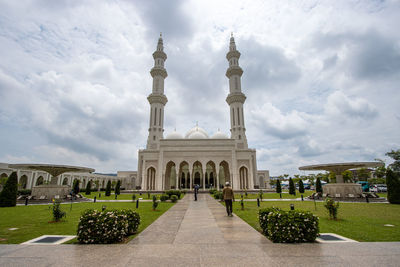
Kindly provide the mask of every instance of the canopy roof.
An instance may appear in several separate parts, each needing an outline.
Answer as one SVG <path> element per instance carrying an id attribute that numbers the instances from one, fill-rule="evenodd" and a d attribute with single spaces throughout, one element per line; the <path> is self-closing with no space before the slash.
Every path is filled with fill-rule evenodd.
<path id="1" fill-rule="evenodd" d="M 66 172 L 78 172 L 83 173 L 87 172 L 91 173 L 95 171 L 94 169 L 90 168 L 75 166 L 60 165 L 46 164 L 8 164 L 9 168 L 18 169 L 24 169 L 37 170 L 44 171 L 48 173 L 54 177 L 62 174 Z"/>
<path id="2" fill-rule="evenodd" d="M 331 171 L 337 173 L 341 173 L 346 170 L 358 168 L 369 168 L 367 167 L 374 168 L 384 166 L 384 163 L 380 162 L 348 162 L 346 163 L 335 163 L 323 164 L 311 165 L 303 166 L 299 167 L 299 170 L 320 170 Z"/>

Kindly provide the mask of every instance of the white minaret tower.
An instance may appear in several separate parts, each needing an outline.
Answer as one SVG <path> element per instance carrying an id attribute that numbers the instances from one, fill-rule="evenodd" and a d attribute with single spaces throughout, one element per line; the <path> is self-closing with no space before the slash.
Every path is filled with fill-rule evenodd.
<path id="1" fill-rule="evenodd" d="M 164 107 L 168 100 L 164 93 L 164 80 L 167 76 L 167 72 L 164 67 L 164 63 L 167 57 L 163 50 L 163 42 L 161 33 L 159 38 L 156 51 L 153 54 L 154 62 L 154 66 L 151 70 L 150 73 L 153 78 L 152 92 L 147 98 L 150 104 L 151 109 L 150 112 L 150 119 L 149 134 L 147 142 L 147 149 L 157 149 L 159 146 L 159 140 L 163 138 L 163 134 L 164 114 Z"/>
<path id="2" fill-rule="evenodd" d="M 246 131 L 245 127 L 243 111 L 243 105 L 247 97 L 242 93 L 241 88 L 241 78 L 243 71 L 239 65 L 240 52 L 236 50 L 236 46 L 235 41 L 231 33 L 229 51 L 226 56 L 226 57 L 229 62 L 229 67 L 226 72 L 226 76 L 227 76 L 229 80 L 229 84 L 230 92 L 225 101 L 230 105 L 231 134 L 231 138 L 236 140 L 239 148 L 248 148 L 247 141 L 245 131 Z"/>

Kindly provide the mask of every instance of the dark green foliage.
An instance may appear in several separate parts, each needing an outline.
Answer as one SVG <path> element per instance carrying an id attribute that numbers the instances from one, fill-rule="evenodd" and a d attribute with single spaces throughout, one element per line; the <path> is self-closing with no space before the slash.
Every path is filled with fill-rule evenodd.
<path id="1" fill-rule="evenodd" d="M 160 200 L 163 202 L 164 202 L 169 199 L 169 196 L 167 194 L 163 194 L 160 196 Z"/>
<path id="2" fill-rule="evenodd" d="M 262 202 L 263 199 L 263 192 L 261 189 L 259 192 L 259 197 Z"/>
<path id="3" fill-rule="evenodd" d="M 179 190 L 168 190 L 164 193 L 167 194 L 169 197 L 170 199 L 172 195 L 176 195 L 178 198 L 179 200 L 181 196 L 181 191 Z"/>
<path id="4" fill-rule="evenodd" d="M 110 196 L 111 194 L 111 181 L 110 180 L 107 182 L 105 194 L 106 196 Z"/>
<path id="5" fill-rule="evenodd" d="M 279 179 L 277 179 L 276 184 L 276 193 L 281 193 L 282 191 L 281 184 Z"/>
<path id="6" fill-rule="evenodd" d="M 157 196 L 155 195 L 153 195 L 153 201 L 152 206 L 153 210 L 157 210 L 156 209 L 158 205 Z"/>
<path id="7" fill-rule="evenodd" d="M 322 187 L 320 179 L 321 178 L 317 178 L 316 185 L 316 192 L 319 193 L 323 193 Z"/>
<path id="8" fill-rule="evenodd" d="M 386 174 L 387 194 L 387 198 L 390 204 L 400 204 L 400 174 L 399 172 L 395 172 L 388 168 Z"/>
<path id="9" fill-rule="evenodd" d="M 222 192 L 220 191 L 216 191 L 213 195 L 214 198 L 218 200 L 222 200 L 223 196 Z"/>
<path id="10" fill-rule="evenodd" d="M 74 194 L 78 194 L 80 191 L 79 185 L 80 181 L 79 180 L 75 180 L 73 186 L 73 190 Z"/>
<path id="11" fill-rule="evenodd" d="M 210 189 L 209 192 L 212 196 L 217 190 L 215 189 Z"/>
<path id="12" fill-rule="evenodd" d="M 132 201 L 135 201 L 136 199 L 136 195 L 134 193 L 132 196 Z"/>
<path id="13" fill-rule="evenodd" d="M 90 180 L 87 184 L 85 192 L 86 195 L 91 195 L 91 182 Z"/>
<path id="14" fill-rule="evenodd" d="M 259 222 L 264 234 L 272 241 L 275 243 L 291 243 L 314 242 L 319 233 L 319 219 L 310 212 L 297 210 L 285 211 L 275 208 L 261 209 L 259 215 Z"/>
<path id="15" fill-rule="evenodd" d="M 115 188 L 115 193 L 116 195 L 120 195 L 121 182 L 122 181 L 118 180 Z"/>
<path id="16" fill-rule="evenodd" d="M 294 183 L 292 179 L 293 178 L 289 178 L 289 194 L 294 195 L 295 195 L 295 188 Z"/>
<path id="17" fill-rule="evenodd" d="M 7 180 L 1 193 L 0 194 L 0 207 L 12 207 L 16 206 L 18 187 L 18 182 L 17 173 L 13 172 Z"/>
<path id="18" fill-rule="evenodd" d="M 92 244 L 104 244 L 121 242 L 125 236 L 136 233 L 140 222 L 140 217 L 138 213 L 129 209 L 121 210 L 108 210 L 100 211 L 89 209 L 82 213 L 78 226 L 77 236 L 79 243 Z"/>
<path id="19" fill-rule="evenodd" d="M 305 192 L 304 187 L 303 181 L 301 180 L 299 180 L 299 192 L 303 194 Z"/>
<path id="20" fill-rule="evenodd" d="M 330 218 L 336 220 L 337 220 L 337 215 L 339 206 L 339 202 L 336 202 L 328 197 L 327 197 L 324 204 L 324 207 L 328 210 Z"/>
<path id="21" fill-rule="evenodd" d="M 31 195 L 32 190 L 28 189 L 21 189 L 23 190 L 18 190 L 18 193 L 16 194 L 21 195 Z"/>
<path id="22" fill-rule="evenodd" d="M 178 197 L 176 195 L 172 195 L 170 198 L 172 203 L 176 203 L 178 201 Z"/>
<path id="23" fill-rule="evenodd" d="M 400 172 L 400 149 L 396 151 L 395 150 L 391 150 L 391 151 L 386 153 L 385 155 L 391 157 L 394 161 L 393 163 L 389 165 L 389 168 L 392 170 L 396 172 Z"/>
<path id="24" fill-rule="evenodd" d="M 53 201 L 53 206 L 52 210 L 53 216 L 54 221 L 58 222 L 61 219 L 66 216 L 66 214 L 65 212 L 61 210 L 60 206 L 61 200 L 58 199 Z"/>

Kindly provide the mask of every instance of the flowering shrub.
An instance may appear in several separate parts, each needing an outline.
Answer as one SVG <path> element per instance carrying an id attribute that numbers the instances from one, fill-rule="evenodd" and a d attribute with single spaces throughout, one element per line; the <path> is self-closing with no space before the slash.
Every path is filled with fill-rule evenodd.
<path id="1" fill-rule="evenodd" d="M 89 209 L 82 213 L 78 226 L 77 234 L 79 243 L 92 244 L 101 244 L 121 242 L 125 236 L 135 233 L 140 223 L 140 216 L 136 212 L 129 210 L 107 210 L 101 211 Z"/>
<path id="2" fill-rule="evenodd" d="M 291 211 L 283 211 L 277 208 L 267 208 L 259 211 L 259 222 L 264 234 L 272 241 L 275 243 L 290 243 L 313 242 L 319 234 L 319 221 L 318 217 L 307 211 L 301 211 L 297 210 Z"/>

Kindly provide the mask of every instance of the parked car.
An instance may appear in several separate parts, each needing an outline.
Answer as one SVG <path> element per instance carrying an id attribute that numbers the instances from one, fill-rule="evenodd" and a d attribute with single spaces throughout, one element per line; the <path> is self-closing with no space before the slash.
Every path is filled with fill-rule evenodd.
<path id="1" fill-rule="evenodd" d="M 373 192 L 387 192 L 387 186 L 384 184 L 375 184 L 377 185 L 373 185 L 370 187 L 370 191 Z"/>

